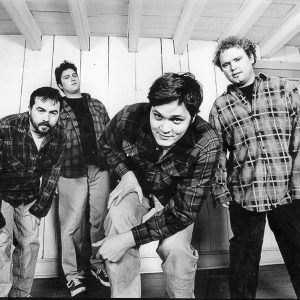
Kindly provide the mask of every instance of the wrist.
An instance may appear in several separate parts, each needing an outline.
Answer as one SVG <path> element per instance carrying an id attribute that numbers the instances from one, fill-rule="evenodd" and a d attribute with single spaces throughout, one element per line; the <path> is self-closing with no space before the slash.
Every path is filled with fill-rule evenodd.
<path id="1" fill-rule="evenodd" d="M 134 237 L 132 232 L 131 230 L 129 231 L 124 233 L 124 237 L 126 242 L 126 246 L 129 248 L 131 248 L 135 246 L 136 245 Z"/>

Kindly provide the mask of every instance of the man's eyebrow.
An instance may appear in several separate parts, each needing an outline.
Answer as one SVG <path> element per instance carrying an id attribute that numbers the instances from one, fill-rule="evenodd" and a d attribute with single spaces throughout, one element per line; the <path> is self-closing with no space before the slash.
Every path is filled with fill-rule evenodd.
<path id="1" fill-rule="evenodd" d="M 184 118 L 184 116 L 180 115 L 173 115 L 169 117 L 170 119 L 175 118 Z M 166 117 L 154 108 L 153 111 L 154 112 L 165 118 Z"/>

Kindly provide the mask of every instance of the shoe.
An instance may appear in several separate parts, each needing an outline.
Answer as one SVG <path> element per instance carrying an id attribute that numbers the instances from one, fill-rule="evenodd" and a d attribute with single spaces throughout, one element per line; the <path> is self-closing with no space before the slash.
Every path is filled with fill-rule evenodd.
<path id="1" fill-rule="evenodd" d="M 105 268 L 96 270 L 91 269 L 91 274 L 95 277 L 98 282 L 99 280 L 101 284 L 107 287 L 110 287 L 110 284 L 108 276 Z"/>
<path id="2" fill-rule="evenodd" d="M 86 286 L 83 284 L 82 279 L 83 278 L 76 277 L 68 281 L 67 286 L 69 289 L 72 297 L 76 296 L 78 294 L 86 291 Z"/>

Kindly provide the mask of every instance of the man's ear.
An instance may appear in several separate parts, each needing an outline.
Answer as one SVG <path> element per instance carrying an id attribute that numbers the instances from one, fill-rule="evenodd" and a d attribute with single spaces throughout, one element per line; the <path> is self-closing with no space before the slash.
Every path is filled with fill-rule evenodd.
<path id="1" fill-rule="evenodd" d="M 63 88 L 62 84 L 58 84 L 58 88 L 59 87 L 62 92 L 63 90 Z"/>
<path id="2" fill-rule="evenodd" d="M 193 123 L 195 119 L 196 115 L 196 114 L 192 117 L 191 122 L 192 123 Z"/>

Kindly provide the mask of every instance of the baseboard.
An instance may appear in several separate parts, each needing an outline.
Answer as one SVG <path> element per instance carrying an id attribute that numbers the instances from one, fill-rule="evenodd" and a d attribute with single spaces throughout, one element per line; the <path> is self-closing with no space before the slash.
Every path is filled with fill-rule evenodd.
<path id="1" fill-rule="evenodd" d="M 198 265 L 198 269 L 226 268 L 229 264 L 229 255 L 228 251 L 217 251 L 215 252 L 200 252 L 199 256 Z M 58 259 L 52 258 L 54 259 L 39 259 L 37 262 L 35 277 L 38 278 L 47 278 L 63 276 L 60 271 Z M 161 265 L 161 259 L 157 256 L 155 257 L 141 257 L 141 273 L 157 273 L 162 272 Z M 284 263 L 282 257 L 278 249 L 266 248 L 262 251 L 261 258 L 261 265 L 278 264 Z"/>

